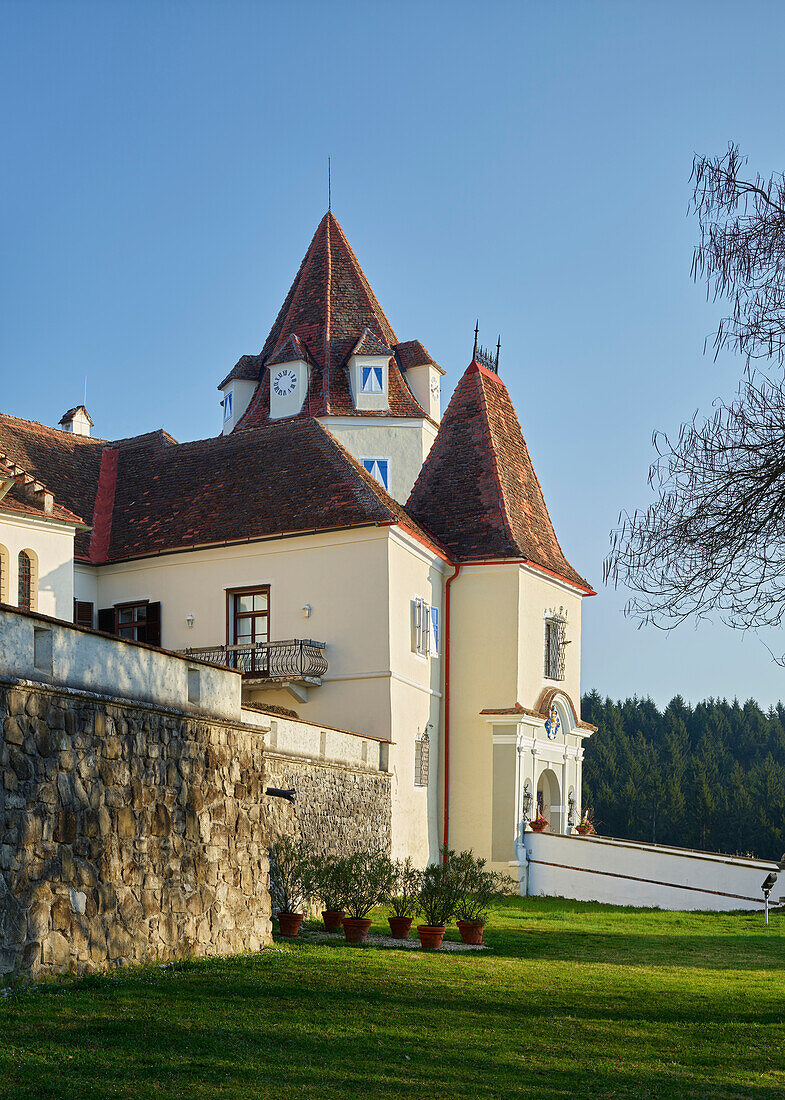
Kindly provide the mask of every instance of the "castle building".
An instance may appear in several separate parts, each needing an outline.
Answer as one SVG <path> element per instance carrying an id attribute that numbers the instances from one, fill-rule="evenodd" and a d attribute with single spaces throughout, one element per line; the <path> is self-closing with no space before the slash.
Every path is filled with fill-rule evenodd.
<path id="1" fill-rule="evenodd" d="M 580 719 L 581 602 L 593 589 L 567 561 L 558 543 L 512 402 L 494 361 L 478 350 L 441 414 L 442 369 L 418 340 L 400 341 L 381 308 L 337 220 L 329 211 L 321 221 L 260 354 L 243 356 L 220 384 L 223 429 L 217 437 L 179 444 L 164 430 L 113 441 L 94 437 L 86 408 L 70 409 L 56 428 L 6 415 L 0 416 L 0 601 L 243 671 L 243 699 L 257 707 L 295 709 L 301 721 L 375 737 L 392 785 L 392 852 L 425 863 L 441 846 L 469 848 L 505 870 L 519 860 L 526 823 L 541 810 L 553 832 L 568 832 L 581 815 L 582 742 L 593 729 Z"/>

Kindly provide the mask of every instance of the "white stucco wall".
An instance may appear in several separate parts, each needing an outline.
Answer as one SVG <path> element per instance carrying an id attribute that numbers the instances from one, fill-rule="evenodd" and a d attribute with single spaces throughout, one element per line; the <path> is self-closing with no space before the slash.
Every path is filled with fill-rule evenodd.
<path id="1" fill-rule="evenodd" d="M 21 550 L 33 551 L 37 559 L 38 583 L 38 597 L 34 608 L 41 613 L 70 621 L 73 617 L 73 561 L 74 527 L 53 520 L 49 521 L 0 511 L 0 545 L 7 550 L 9 567 L 8 588 L 9 603 L 16 605 L 18 601 L 18 555 Z"/>
<path id="2" fill-rule="evenodd" d="M 239 721 L 241 714 L 241 676 L 235 672 L 184 659 L 149 647 L 104 636 L 36 615 L 0 609 L 0 675 L 57 684 L 62 686 L 208 714 L 227 720 Z"/>
<path id="3" fill-rule="evenodd" d="M 370 457 L 390 458 L 390 495 L 400 502 L 405 503 L 433 443 L 437 429 L 425 419 L 338 417 L 320 417 L 320 420 L 349 452 L 359 461 Z"/>
<path id="4" fill-rule="evenodd" d="M 527 858 L 528 896 L 552 896 L 622 905 L 679 910 L 761 910 L 764 902 L 761 886 L 769 871 L 777 871 L 777 864 L 676 848 L 594 837 L 565 836 L 528 832 L 524 835 Z M 785 875 L 783 871 L 771 894 L 770 902 L 785 901 Z"/>

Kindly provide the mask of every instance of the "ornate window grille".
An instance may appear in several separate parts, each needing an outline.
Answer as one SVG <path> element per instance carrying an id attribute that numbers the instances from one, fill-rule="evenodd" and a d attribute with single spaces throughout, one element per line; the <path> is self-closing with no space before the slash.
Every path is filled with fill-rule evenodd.
<path id="1" fill-rule="evenodd" d="M 559 616 L 549 616 L 545 620 L 544 671 L 545 678 L 561 681 L 565 679 L 565 667 L 566 647 L 568 643 L 566 639 L 566 621 Z"/>
<path id="2" fill-rule="evenodd" d="M 415 777 L 414 782 L 416 787 L 427 787 L 429 774 L 429 738 L 427 733 L 424 734 L 415 741 Z"/>
<path id="3" fill-rule="evenodd" d="M 32 593 L 33 571 L 32 562 L 30 557 L 25 551 L 21 551 L 18 556 L 18 606 L 21 610 L 32 611 Z"/>

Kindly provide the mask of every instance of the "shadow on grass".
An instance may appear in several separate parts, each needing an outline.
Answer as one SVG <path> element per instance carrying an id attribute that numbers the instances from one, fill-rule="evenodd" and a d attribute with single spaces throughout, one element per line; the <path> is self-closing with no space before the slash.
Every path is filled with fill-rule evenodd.
<path id="1" fill-rule="evenodd" d="M 519 1012 L 517 1027 L 504 1027 L 495 1012 L 452 1017 L 454 1006 L 440 1004 L 429 1021 L 407 1015 L 414 1005 L 425 1015 L 429 1010 L 421 998 L 391 999 L 387 1027 L 374 1026 L 373 1012 L 368 1016 L 338 1000 L 329 1017 L 286 1016 L 275 989 L 242 992 L 260 1001 L 251 1026 L 246 1015 L 212 1002 L 209 1010 L 227 1009 L 209 1022 L 193 1018 L 191 998 L 178 999 L 184 991 L 176 981 L 168 991 L 181 1020 L 173 1021 L 138 1007 L 123 1019 L 65 1017 L 41 1022 L 34 1034 L 12 1035 L 13 1057 L 7 1048 L 0 1053 L 4 1097 L 163 1097 L 266 1096 L 356 1097 L 449 1097 L 460 1100 L 511 1095 L 547 1095 L 553 1097 L 686 1097 L 741 1098 L 782 1096 L 781 1084 L 738 1085 L 739 1073 L 753 1077 L 752 1057 L 737 1053 L 737 1076 L 732 1088 L 712 1078 L 705 1064 L 676 1064 L 676 1052 L 665 1044 L 614 1033 L 616 1025 L 609 1022 L 591 1045 L 578 1028 L 566 1035 L 557 1019 L 545 1021 L 541 1009 Z M 236 987 L 222 991 L 221 1000 L 239 995 Z"/>

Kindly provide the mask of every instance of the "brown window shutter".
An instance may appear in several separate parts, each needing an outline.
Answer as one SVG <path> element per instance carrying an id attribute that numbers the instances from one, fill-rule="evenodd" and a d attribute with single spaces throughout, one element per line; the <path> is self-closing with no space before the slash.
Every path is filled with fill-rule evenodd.
<path id="1" fill-rule="evenodd" d="M 74 600 L 74 623 L 79 626 L 91 629 L 93 628 L 93 620 L 94 606 L 92 602 Z"/>
<path id="2" fill-rule="evenodd" d="M 103 632 L 113 634 L 115 633 L 115 608 L 98 609 L 98 629 Z"/>
<path id="3" fill-rule="evenodd" d="M 148 643 L 157 646 L 161 647 L 161 602 L 151 603 L 147 604 L 146 613 L 146 627 L 144 640 Z"/>

